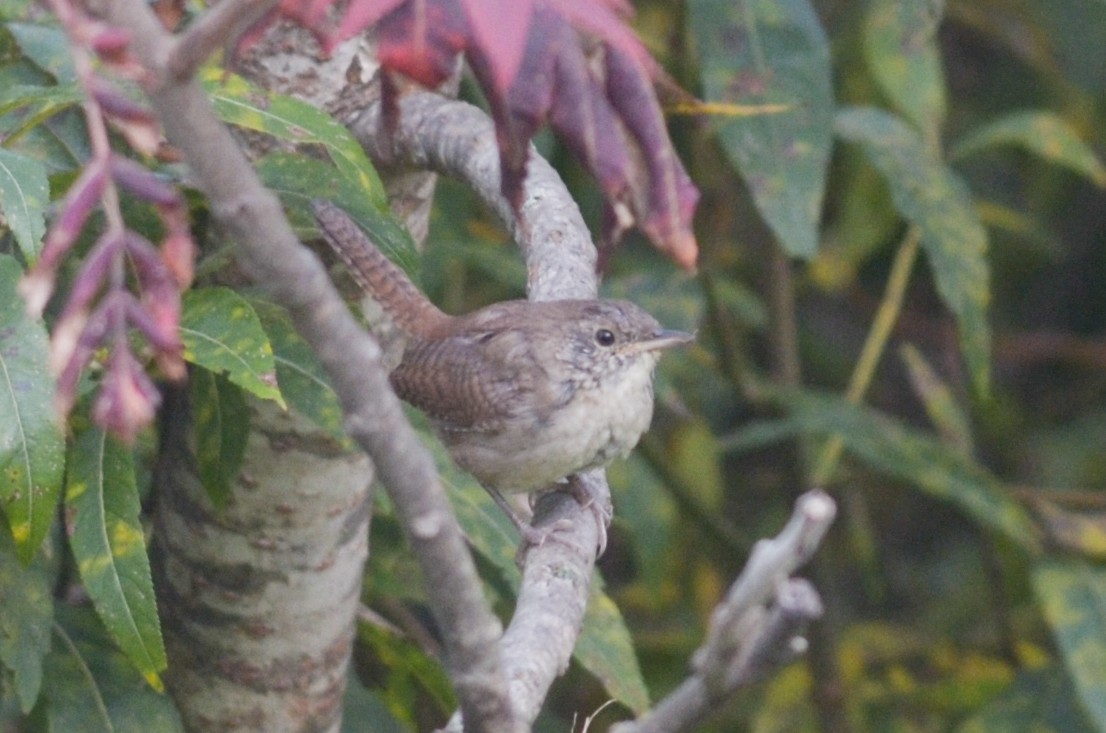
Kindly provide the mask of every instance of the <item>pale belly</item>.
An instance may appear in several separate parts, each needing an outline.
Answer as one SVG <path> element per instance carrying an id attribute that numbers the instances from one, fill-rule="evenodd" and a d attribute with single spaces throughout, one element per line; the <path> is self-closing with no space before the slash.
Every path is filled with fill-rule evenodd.
<path id="1" fill-rule="evenodd" d="M 634 447 L 650 424 L 653 408 L 652 364 L 642 364 L 643 369 L 629 369 L 608 389 L 580 389 L 573 399 L 540 424 L 518 425 L 496 433 L 447 432 L 440 435 L 459 466 L 473 475 L 483 484 L 504 493 L 525 493 L 539 490 L 577 472 L 606 465 L 616 458 L 626 456 Z"/>

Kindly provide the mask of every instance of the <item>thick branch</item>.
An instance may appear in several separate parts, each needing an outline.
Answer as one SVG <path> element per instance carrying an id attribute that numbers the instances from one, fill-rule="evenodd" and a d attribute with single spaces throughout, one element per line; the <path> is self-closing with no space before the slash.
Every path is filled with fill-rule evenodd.
<path id="1" fill-rule="evenodd" d="M 378 347 L 356 323 L 333 288 L 320 262 L 301 246 L 284 217 L 278 200 L 262 185 L 225 128 L 214 115 L 207 97 L 197 83 L 172 81 L 164 67 L 169 38 L 142 0 L 108 0 L 103 7 L 110 21 L 133 33 L 133 50 L 161 83 L 149 96 L 171 142 L 181 150 L 217 218 L 239 246 L 243 268 L 289 310 L 298 331 L 318 355 L 343 406 L 349 434 L 368 452 L 392 498 L 427 581 L 427 590 L 447 645 L 448 660 L 467 720 L 482 731 L 520 731 L 506 694 L 496 643 L 501 633 L 498 621 L 488 610 L 476 572 L 440 485 L 433 461 L 404 417 L 399 403 L 388 387 Z"/>
<path id="2" fill-rule="evenodd" d="M 548 300 L 597 297 L 598 285 L 596 274 L 597 253 L 583 217 L 555 170 L 532 147 L 520 217 L 500 193 L 500 161 L 493 123 L 485 113 L 472 105 L 425 92 L 414 92 L 401 97 L 398 125 L 393 135 L 380 134 L 381 103 L 374 103 L 350 126 L 354 134 L 377 163 L 430 169 L 465 182 L 498 215 L 523 251 L 529 269 L 528 292 L 531 300 Z"/>

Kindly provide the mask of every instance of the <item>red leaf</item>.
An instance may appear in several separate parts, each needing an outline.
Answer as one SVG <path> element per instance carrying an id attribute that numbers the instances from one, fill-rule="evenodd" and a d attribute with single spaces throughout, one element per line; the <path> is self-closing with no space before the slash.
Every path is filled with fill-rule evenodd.
<path id="1" fill-rule="evenodd" d="M 488 62 L 496 92 L 501 95 L 505 94 L 515 80 L 522 62 L 527 43 L 533 10 L 533 0 L 459 0 L 467 17 L 474 44 L 482 50 Z"/>
<path id="2" fill-rule="evenodd" d="M 437 86 L 451 74 L 455 67 L 456 55 L 466 48 L 468 30 L 463 16 L 454 0 L 410 0 L 381 20 L 377 27 L 378 59 L 383 67 L 401 73 L 427 87 Z"/>

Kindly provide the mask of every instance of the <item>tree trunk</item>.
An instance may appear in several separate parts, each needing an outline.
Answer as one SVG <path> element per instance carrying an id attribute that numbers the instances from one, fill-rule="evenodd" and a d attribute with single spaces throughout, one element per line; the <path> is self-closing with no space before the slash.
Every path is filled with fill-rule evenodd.
<path id="1" fill-rule="evenodd" d="M 170 665 L 166 680 L 189 731 L 263 731 L 270 733 L 338 730 L 363 568 L 367 556 L 371 466 L 362 452 L 347 452 L 304 418 L 268 402 L 251 402 L 252 420 L 244 462 L 226 508 L 215 509 L 200 483 L 191 444 L 191 420 L 180 396 L 167 403 L 158 468 L 154 568 Z"/>

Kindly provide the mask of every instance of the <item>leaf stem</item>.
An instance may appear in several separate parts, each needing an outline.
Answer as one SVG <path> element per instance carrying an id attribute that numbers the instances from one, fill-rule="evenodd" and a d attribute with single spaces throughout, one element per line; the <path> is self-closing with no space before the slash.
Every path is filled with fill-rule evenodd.
<path id="1" fill-rule="evenodd" d="M 868 389 L 901 310 L 910 275 L 919 252 L 921 233 L 918 227 L 912 226 L 907 232 L 895 256 L 884 296 L 863 347 L 846 392 L 846 400 L 851 404 L 858 404 Z M 824 486 L 830 480 L 838 465 L 844 444 L 840 435 L 833 435 L 825 444 L 811 474 L 813 486 Z"/>

